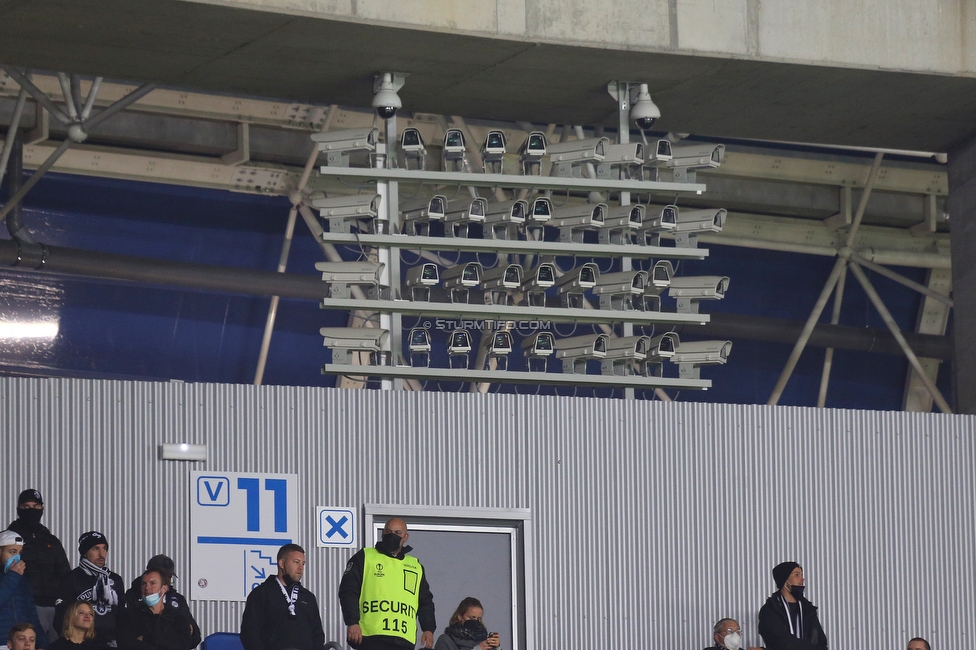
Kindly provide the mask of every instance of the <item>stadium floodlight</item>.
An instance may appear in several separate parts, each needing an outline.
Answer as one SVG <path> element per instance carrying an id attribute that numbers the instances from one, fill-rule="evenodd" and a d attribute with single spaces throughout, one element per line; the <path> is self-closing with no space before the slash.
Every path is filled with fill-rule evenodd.
<path id="1" fill-rule="evenodd" d="M 541 171 L 541 161 L 546 156 L 548 142 L 545 134 L 540 131 L 533 131 L 528 134 L 526 139 L 519 149 L 520 161 L 522 169 L 522 173 L 526 175 L 539 175 Z"/>
<path id="2" fill-rule="evenodd" d="M 436 286 L 439 282 L 439 274 L 437 265 L 433 263 L 427 262 L 411 268 L 407 271 L 406 278 L 406 284 L 411 292 L 411 299 L 414 301 L 429 301 L 431 287 Z"/>
<path id="3" fill-rule="evenodd" d="M 684 210 L 676 214 L 676 225 L 674 230 L 676 247 L 697 247 L 697 235 L 703 233 L 716 233 L 722 231 L 727 217 L 727 210 L 719 209 Z"/>
<path id="4" fill-rule="evenodd" d="M 546 372 L 548 368 L 548 359 L 555 354 L 555 337 L 551 332 L 545 331 L 541 331 L 532 334 L 524 339 L 521 344 L 524 354 L 528 371 L 535 371 Z"/>
<path id="5" fill-rule="evenodd" d="M 429 331 L 422 327 L 415 327 L 409 331 L 407 339 L 407 344 L 411 366 L 420 366 L 429 367 L 430 363 L 430 353 L 432 348 L 431 344 Z"/>
<path id="6" fill-rule="evenodd" d="M 353 223 L 362 231 L 361 220 L 370 224 L 366 230 L 375 232 L 381 198 L 380 194 L 347 195 L 324 198 L 317 193 L 313 193 L 310 198 L 312 206 L 318 209 L 321 217 L 328 219 L 330 231 L 348 233 Z"/>
<path id="7" fill-rule="evenodd" d="M 324 341 L 323 345 L 332 350 L 333 364 L 348 364 L 351 360 L 351 353 L 369 352 L 369 365 L 386 365 L 390 335 L 389 330 L 365 327 L 325 327 L 320 329 L 320 333 L 323 337 Z"/>
<path id="8" fill-rule="evenodd" d="M 385 264 L 367 261 L 358 262 L 320 262 L 315 264 L 315 268 L 322 273 L 322 280 L 329 284 L 329 298 L 349 298 L 351 293 L 350 287 L 356 285 L 369 285 L 368 296 L 374 299 L 379 297 L 379 287 Z"/>
<path id="9" fill-rule="evenodd" d="M 455 329 L 448 337 L 447 351 L 449 356 L 449 368 L 468 368 L 469 364 L 469 357 L 472 350 L 472 339 L 470 333 L 464 329 Z M 464 363 L 460 367 L 456 364 L 460 361 Z"/>
<path id="10" fill-rule="evenodd" d="M 459 198 L 448 201 L 444 216 L 445 226 L 445 235 L 453 237 L 457 236 L 468 237 L 470 223 L 484 223 L 488 204 L 486 199 L 478 197 L 473 199 L 469 198 Z"/>
<path id="11" fill-rule="evenodd" d="M 477 288 L 481 283 L 483 268 L 479 262 L 469 262 L 459 264 L 444 271 L 441 275 L 444 287 L 449 291 L 452 303 L 469 303 L 469 292 L 471 288 Z"/>
<path id="12" fill-rule="evenodd" d="M 414 127 L 408 127 L 402 131 L 400 139 L 400 148 L 404 155 L 405 168 L 410 169 L 410 162 L 414 162 L 414 169 L 426 169 L 426 148 L 424 140 L 419 130 Z"/>
<path id="13" fill-rule="evenodd" d="M 642 335 L 637 336 L 615 337 L 608 339 L 605 356 L 601 364 L 602 374 L 609 375 L 632 376 L 640 373 L 650 344 L 650 337 Z"/>
<path id="14" fill-rule="evenodd" d="M 560 276 L 556 281 L 557 291 L 565 307 L 584 308 L 584 292 L 594 287 L 600 274 L 597 265 L 593 263 L 585 263 Z"/>
<path id="15" fill-rule="evenodd" d="M 607 345 L 609 337 L 603 333 L 556 339 L 554 347 L 556 351 L 555 356 L 562 361 L 562 369 L 563 373 L 586 374 L 587 361 L 591 359 L 603 359 L 606 354 Z"/>
<path id="16" fill-rule="evenodd" d="M 659 377 L 663 376 L 663 361 L 671 358 L 680 342 L 678 334 L 671 332 L 666 332 L 664 334 L 651 338 L 648 344 L 642 372 L 643 376 L 655 377 Z"/>
<path id="17" fill-rule="evenodd" d="M 669 296 L 677 300 L 677 313 L 699 313 L 699 300 L 723 300 L 729 285 L 729 276 L 686 276 L 684 277 L 672 277 L 669 288 Z"/>
<path id="18" fill-rule="evenodd" d="M 400 204 L 400 208 L 403 221 L 401 231 L 410 234 L 425 236 L 429 234 L 430 230 L 429 225 L 431 221 L 442 221 L 445 216 L 448 200 L 444 195 L 435 195 L 429 198 L 416 198 L 405 201 Z"/>
<path id="19" fill-rule="evenodd" d="M 677 227 L 677 222 L 679 211 L 676 205 L 666 205 L 659 211 L 645 213 L 641 227 L 638 232 L 638 242 L 644 245 L 655 246 L 660 246 L 660 234 L 663 232 L 673 232 Z"/>
<path id="20" fill-rule="evenodd" d="M 646 205 L 637 204 L 633 205 L 618 206 L 609 208 L 608 213 L 599 232 L 599 242 L 603 244 L 628 244 L 633 243 L 634 233 L 639 230 L 642 225 L 646 209 Z"/>
<path id="21" fill-rule="evenodd" d="M 688 379 L 700 379 L 700 365 L 721 365 L 726 363 L 731 350 L 732 345 L 731 341 L 709 340 L 707 341 L 683 342 L 675 348 L 674 352 L 670 358 L 671 362 L 679 366 L 679 378 Z"/>
<path id="22" fill-rule="evenodd" d="M 379 130 L 371 127 L 366 128 L 344 129 L 313 134 L 311 138 L 316 144 L 319 152 L 326 153 L 326 161 L 328 166 L 349 167 L 349 154 L 355 152 L 371 152 L 375 151 Z"/>
<path id="23" fill-rule="evenodd" d="M 640 270 L 634 270 L 612 273 L 600 273 L 592 290 L 593 295 L 599 296 L 600 309 L 625 310 L 635 310 L 634 300 L 638 296 L 642 296 L 647 280 L 647 272 Z"/>
<path id="24" fill-rule="evenodd" d="M 714 144 L 690 141 L 684 141 L 672 145 L 672 158 L 664 164 L 673 171 L 674 181 L 692 183 L 696 182 L 696 171 L 703 169 L 710 169 L 719 167 L 724 160 L 725 146 L 721 144 Z"/>

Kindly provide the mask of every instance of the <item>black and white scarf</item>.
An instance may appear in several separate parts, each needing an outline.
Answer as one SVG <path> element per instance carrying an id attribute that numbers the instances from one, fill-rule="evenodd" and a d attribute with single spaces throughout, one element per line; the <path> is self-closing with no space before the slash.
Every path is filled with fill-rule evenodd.
<path id="1" fill-rule="evenodd" d="M 107 568 L 99 567 L 83 557 L 80 561 L 79 565 L 85 573 L 96 578 L 96 582 L 92 589 L 79 595 L 78 600 L 84 600 L 92 604 L 95 615 L 104 615 L 110 611 L 118 605 L 118 595 L 114 588 L 114 581 L 111 576 L 110 572 Z"/>

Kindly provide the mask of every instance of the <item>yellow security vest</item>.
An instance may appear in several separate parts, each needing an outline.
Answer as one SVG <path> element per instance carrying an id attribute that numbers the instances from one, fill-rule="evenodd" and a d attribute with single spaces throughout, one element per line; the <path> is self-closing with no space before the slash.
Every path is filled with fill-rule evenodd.
<path id="1" fill-rule="evenodd" d="M 423 568 L 417 559 L 407 555 L 402 560 L 385 555 L 374 548 L 364 548 L 365 559 L 360 597 L 360 626 L 364 636 L 400 636 L 415 645 L 417 639 L 417 612 L 419 604 L 419 591 L 423 572 Z"/>

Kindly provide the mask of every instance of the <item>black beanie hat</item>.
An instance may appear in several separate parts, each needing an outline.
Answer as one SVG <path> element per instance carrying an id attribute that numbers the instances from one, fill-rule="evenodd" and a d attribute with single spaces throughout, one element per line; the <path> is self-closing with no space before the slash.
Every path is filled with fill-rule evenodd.
<path id="1" fill-rule="evenodd" d="M 779 564 L 772 569 L 772 574 L 777 590 L 781 589 L 783 587 L 793 570 L 801 566 L 797 562 L 788 561 Z"/>
<path id="2" fill-rule="evenodd" d="M 41 505 L 44 503 L 40 493 L 38 490 L 32 488 L 22 491 L 18 497 L 17 505 L 20 506 L 27 502 L 34 501 Z"/>
<path id="3" fill-rule="evenodd" d="M 79 553 L 84 557 L 89 549 L 99 544 L 105 544 L 108 549 L 108 542 L 106 537 L 102 533 L 95 531 L 90 531 L 83 534 L 79 537 Z"/>

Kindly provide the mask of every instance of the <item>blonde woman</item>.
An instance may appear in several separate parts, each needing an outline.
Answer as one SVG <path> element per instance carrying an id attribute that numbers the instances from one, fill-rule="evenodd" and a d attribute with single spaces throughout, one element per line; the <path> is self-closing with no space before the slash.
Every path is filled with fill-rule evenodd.
<path id="1" fill-rule="evenodd" d="M 92 606 L 86 601 L 74 601 L 66 608 L 62 630 L 62 636 L 50 644 L 48 650 L 97 650 L 98 646 L 94 640 L 95 635 L 94 620 L 94 612 Z"/>

